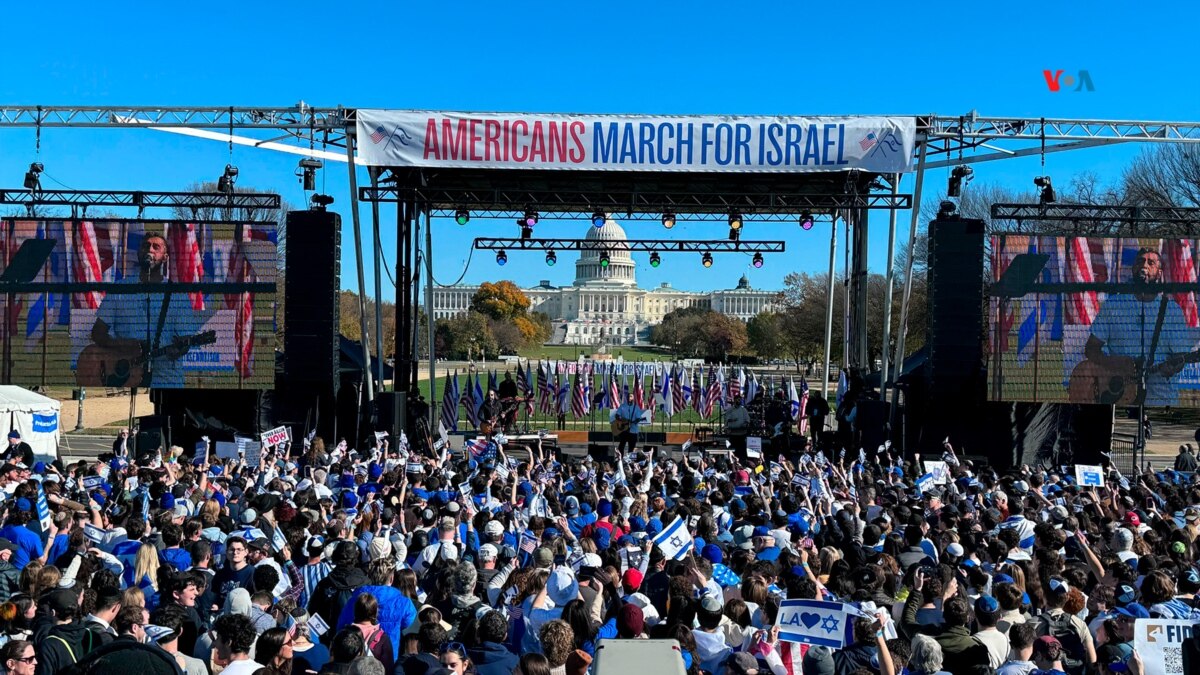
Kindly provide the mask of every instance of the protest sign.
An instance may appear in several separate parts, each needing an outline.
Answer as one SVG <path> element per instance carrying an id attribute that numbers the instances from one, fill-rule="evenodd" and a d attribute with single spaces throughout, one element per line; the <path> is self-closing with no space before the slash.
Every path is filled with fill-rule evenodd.
<path id="1" fill-rule="evenodd" d="M 935 481 L 932 473 L 926 473 L 917 480 L 917 486 L 922 493 L 929 493 L 935 486 Z"/>
<path id="2" fill-rule="evenodd" d="M 202 440 L 196 442 L 194 451 L 193 464 L 199 465 L 207 462 L 209 450 L 209 439 L 206 435 Z"/>
<path id="3" fill-rule="evenodd" d="M 1104 476 L 1102 467 L 1093 465 L 1076 465 L 1075 470 L 1075 475 L 1077 483 L 1082 487 L 1089 487 L 1091 486 L 1100 487 L 1104 485 Z"/>
<path id="4" fill-rule="evenodd" d="M 931 461 L 923 461 L 925 471 L 933 476 L 933 481 L 935 485 L 944 485 L 950 483 L 950 474 L 948 464 L 943 461 Z"/>
<path id="5" fill-rule="evenodd" d="M 1158 675 L 1184 675 L 1182 651 L 1184 642 L 1191 637 L 1195 622 L 1187 620 L 1145 619 L 1137 619 L 1134 624 L 1133 650 L 1140 655 L 1143 665 L 1143 672 Z"/>
<path id="6" fill-rule="evenodd" d="M 232 459 L 236 460 L 238 457 L 238 446 L 236 443 L 223 441 L 217 441 L 215 444 L 215 454 L 220 459 Z"/>
<path id="7" fill-rule="evenodd" d="M 267 447 L 276 446 L 291 439 L 290 428 L 285 426 L 280 426 L 263 433 L 260 435 L 262 446 Z"/>
<path id="8" fill-rule="evenodd" d="M 40 524 L 43 535 L 48 535 L 49 527 L 52 521 L 52 519 L 44 489 L 41 482 L 37 482 L 37 486 L 36 511 Z"/>
<path id="9" fill-rule="evenodd" d="M 827 647 L 833 649 L 842 649 L 853 641 L 852 632 L 853 619 L 859 615 L 859 611 L 853 607 L 844 603 L 797 599 L 782 600 L 778 611 L 776 625 L 779 629 L 779 638 L 788 641 Z"/>

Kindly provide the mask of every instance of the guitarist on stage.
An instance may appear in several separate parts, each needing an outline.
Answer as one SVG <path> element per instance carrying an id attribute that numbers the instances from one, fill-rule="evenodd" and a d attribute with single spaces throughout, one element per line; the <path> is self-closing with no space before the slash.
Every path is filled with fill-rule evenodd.
<path id="1" fill-rule="evenodd" d="M 165 348 L 165 354 L 144 364 L 146 375 L 143 381 L 131 382 L 127 386 L 184 387 L 184 377 L 179 361 L 188 351 L 188 345 L 176 345 L 174 340 L 197 333 L 204 323 L 202 313 L 193 311 L 187 293 L 167 295 L 153 292 L 153 285 L 166 282 L 169 258 L 168 241 L 161 234 L 145 233 L 138 253 L 139 273 L 138 277 L 127 277 L 122 283 L 146 285 L 148 293 L 108 293 L 98 310 L 90 336 L 93 343 L 102 348 L 126 354 L 128 358 L 136 358 L 156 348 Z"/>
<path id="2" fill-rule="evenodd" d="M 618 453 L 624 454 L 626 450 L 631 451 L 636 450 L 639 430 L 639 423 L 642 419 L 645 411 L 634 402 L 634 397 L 632 393 L 627 395 L 626 403 L 618 407 L 614 416 L 614 425 L 628 425 L 626 429 L 617 435 L 618 447 Z"/>
<path id="3" fill-rule="evenodd" d="M 1107 373 L 1110 382 L 1122 383 L 1125 391 L 1139 391 L 1142 367 L 1145 363 L 1146 388 L 1144 404 L 1155 406 L 1177 404 L 1176 385 L 1171 382 L 1187 363 L 1186 357 L 1197 348 L 1200 332 L 1189 327 L 1179 304 L 1155 289 L 1164 279 L 1162 258 L 1156 249 L 1144 248 L 1139 250 L 1132 269 L 1133 293 L 1109 293 L 1099 311 L 1084 350 L 1085 357 Z"/>

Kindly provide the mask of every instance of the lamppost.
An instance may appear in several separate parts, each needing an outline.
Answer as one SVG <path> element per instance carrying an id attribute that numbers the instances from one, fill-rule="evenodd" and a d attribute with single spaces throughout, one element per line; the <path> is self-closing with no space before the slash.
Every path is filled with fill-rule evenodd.
<path id="1" fill-rule="evenodd" d="M 83 417 L 84 412 L 83 407 L 85 395 L 85 389 L 81 387 L 78 391 L 78 400 L 77 421 L 74 431 L 80 431 L 84 430 Z"/>

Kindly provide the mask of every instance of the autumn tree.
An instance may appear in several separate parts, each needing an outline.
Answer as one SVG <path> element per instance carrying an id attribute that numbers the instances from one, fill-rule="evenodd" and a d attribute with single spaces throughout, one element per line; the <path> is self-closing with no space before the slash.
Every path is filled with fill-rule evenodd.
<path id="1" fill-rule="evenodd" d="M 453 359 L 479 358 L 487 354 L 495 355 L 499 353 L 499 346 L 487 317 L 477 312 L 469 311 L 468 313 L 448 319 L 440 319 L 435 324 L 435 341 L 438 355 Z"/>
<path id="2" fill-rule="evenodd" d="M 781 316 L 778 312 L 770 312 L 764 311 L 755 316 L 750 318 L 746 325 L 749 348 L 755 352 L 760 359 L 767 360 L 777 358 L 785 353 L 785 337 L 782 331 Z"/>
<path id="3" fill-rule="evenodd" d="M 529 299 L 512 281 L 505 280 L 497 282 L 483 282 L 472 298 L 470 304 L 470 309 L 493 319 L 503 321 L 510 321 L 527 313 L 531 304 Z"/>

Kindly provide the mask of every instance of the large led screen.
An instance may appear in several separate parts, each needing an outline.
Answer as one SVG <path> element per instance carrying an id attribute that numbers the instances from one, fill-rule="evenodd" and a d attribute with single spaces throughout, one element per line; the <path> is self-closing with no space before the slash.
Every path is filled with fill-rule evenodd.
<path id="1" fill-rule="evenodd" d="M 7 219 L 0 220 L 0 336 L 4 353 L 0 363 L 0 382 L 28 386 L 198 388 L 271 388 L 274 381 L 274 304 L 277 252 L 275 223 L 81 219 Z"/>
<path id="2" fill-rule="evenodd" d="M 1197 303 L 1196 238 L 1165 239 L 1033 236 L 997 235 L 991 239 L 993 283 L 990 301 L 987 338 L 989 399 L 994 400 L 1161 406 L 1200 407 L 1200 316 Z"/>

